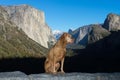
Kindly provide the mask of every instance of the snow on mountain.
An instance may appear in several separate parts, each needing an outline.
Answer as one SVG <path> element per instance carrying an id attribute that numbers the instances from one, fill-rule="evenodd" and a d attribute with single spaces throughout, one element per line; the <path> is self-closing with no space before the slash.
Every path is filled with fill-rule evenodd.
<path id="1" fill-rule="evenodd" d="M 54 37 L 58 40 L 63 33 L 62 31 L 58 30 L 54 30 L 53 33 Z"/>

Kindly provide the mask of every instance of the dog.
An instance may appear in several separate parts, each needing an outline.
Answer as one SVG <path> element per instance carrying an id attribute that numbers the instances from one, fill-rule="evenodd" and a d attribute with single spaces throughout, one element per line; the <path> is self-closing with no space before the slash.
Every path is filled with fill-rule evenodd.
<path id="1" fill-rule="evenodd" d="M 47 55 L 46 59 L 44 63 L 45 72 L 48 73 L 56 74 L 58 71 L 60 67 L 60 69 L 61 71 L 59 72 L 64 73 L 65 73 L 63 69 L 64 61 L 66 53 L 66 45 L 70 43 L 73 43 L 74 40 L 71 35 L 67 33 L 63 33 L 62 35 L 56 43 L 49 51 Z M 60 64 L 61 61 L 61 66 Z"/>

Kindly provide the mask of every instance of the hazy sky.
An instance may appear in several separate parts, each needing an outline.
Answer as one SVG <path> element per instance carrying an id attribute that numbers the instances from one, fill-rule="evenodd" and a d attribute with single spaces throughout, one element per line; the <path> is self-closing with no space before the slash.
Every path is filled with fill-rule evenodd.
<path id="1" fill-rule="evenodd" d="M 0 0 L 0 5 L 13 5 L 24 4 L 28 4 L 36 8 L 45 12 L 45 16 L 46 22 L 50 27 L 53 30 L 55 30 L 68 31 L 69 28 L 76 29 L 79 27 L 90 24 L 103 23 L 108 13 L 113 13 L 120 14 L 120 0 Z"/>

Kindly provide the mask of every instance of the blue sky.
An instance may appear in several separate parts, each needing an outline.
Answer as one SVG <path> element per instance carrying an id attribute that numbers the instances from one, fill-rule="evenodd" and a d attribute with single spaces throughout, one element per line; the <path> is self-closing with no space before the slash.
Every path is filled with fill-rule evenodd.
<path id="1" fill-rule="evenodd" d="M 76 29 L 79 27 L 86 25 L 99 23 L 103 23 L 108 13 L 113 13 L 120 14 L 120 0 L 0 0 L 0 5 L 15 5 L 24 4 L 28 4 L 36 8 L 45 12 L 45 16 L 46 22 L 50 27 L 53 30 L 68 31 L 69 28 Z"/>

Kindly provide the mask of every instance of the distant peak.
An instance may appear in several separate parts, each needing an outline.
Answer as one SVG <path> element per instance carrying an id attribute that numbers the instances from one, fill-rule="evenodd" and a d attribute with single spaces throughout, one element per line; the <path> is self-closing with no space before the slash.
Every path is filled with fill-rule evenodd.
<path id="1" fill-rule="evenodd" d="M 62 31 L 58 30 L 54 30 L 53 33 L 54 37 L 58 40 L 63 33 Z"/>
<path id="2" fill-rule="evenodd" d="M 115 31 L 120 30 L 120 15 L 119 14 L 109 13 L 107 16 L 107 17 L 104 22 L 103 27 L 108 30 L 111 31 Z"/>
<path id="3" fill-rule="evenodd" d="M 72 33 L 73 29 L 70 28 L 68 31 L 68 33 Z"/>
<path id="4" fill-rule="evenodd" d="M 120 15 L 114 13 L 110 13 L 106 16 L 108 17 L 119 16 L 120 16 Z"/>
<path id="5" fill-rule="evenodd" d="M 55 30 L 54 29 L 53 34 L 58 34 L 59 32 L 59 34 L 63 33 L 63 32 L 59 30 Z"/>

